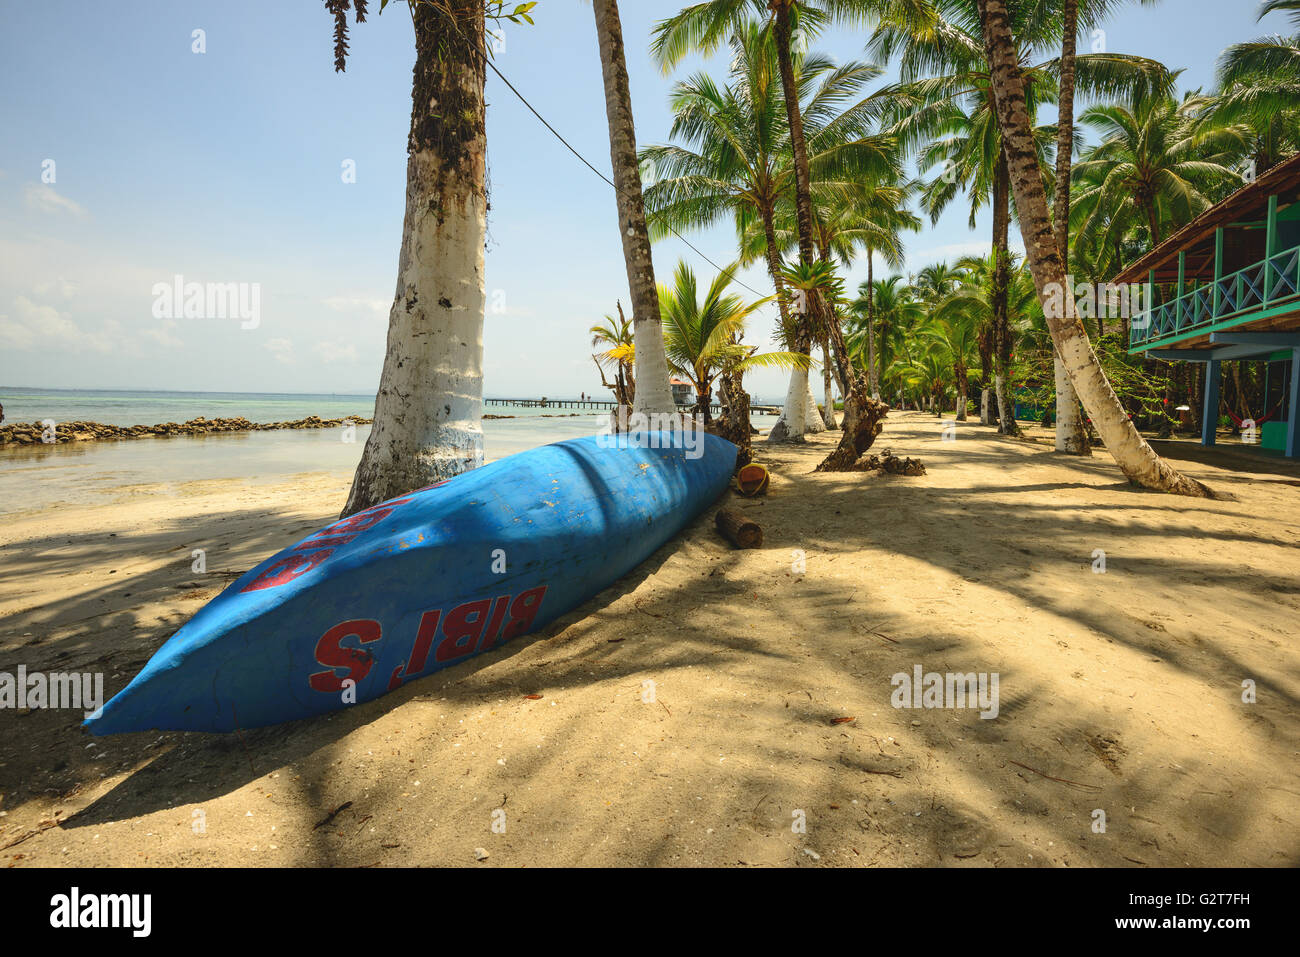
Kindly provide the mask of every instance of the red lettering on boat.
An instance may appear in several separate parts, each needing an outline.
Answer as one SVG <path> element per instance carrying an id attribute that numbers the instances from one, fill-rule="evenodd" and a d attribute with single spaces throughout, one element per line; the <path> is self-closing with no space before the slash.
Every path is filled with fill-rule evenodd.
<path id="1" fill-rule="evenodd" d="M 329 548 L 311 552 L 294 552 L 271 565 L 267 568 L 252 581 L 241 589 L 241 593 L 277 587 L 295 579 L 320 564 L 332 553 L 333 549 Z"/>
<path id="2" fill-rule="evenodd" d="M 482 634 L 491 603 L 489 598 L 461 604 L 449 612 L 443 621 L 442 628 L 444 638 L 439 644 L 435 653 L 436 661 L 445 662 L 473 653 Z"/>
<path id="3" fill-rule="evenodd" d="M 336 693 L 342 690 L 344 680 L 350 679 L 358 684 L 369 673 L 374 659 L 366 649 L 342 645 L 343 639 L 355 636 L 362 645 L 381 638 L 381 627 L 378 621 L 363 619 L 343 622 L 329 629 L 318 641 L 315 651 L 316 662 L 330 669 L 309 675 L 309 684 L 314 690 L 327 693 Z M 348 674 L 340 677 L 337 673 L 337 668 L 348 668 Z"/>
<path id="4" fill-rule="evenodd" d="M 478 650 L 482 651 L 491 648 L 495 643 L 504 618 L 510 604 L 510 595 L 506 594 L 496 599 L 491 618 L 483 634 Z"/>
<path id="5" fill-rule="evenodd" d="M 425 667 L 430 649 L 437 633 L 441 610 L 426 611 L 422 616 L 410 657 L 402 673 L 406 677 L 411 677 L 422 671 Z"/>
<path id="6" fill-rule="evenodd" d="M 548 586 L 540 586 L 520 593 L 514 600 L 510 607 L 510 619 L 501 635 L 501 642 L 507 641 L 531 629 Z"/>

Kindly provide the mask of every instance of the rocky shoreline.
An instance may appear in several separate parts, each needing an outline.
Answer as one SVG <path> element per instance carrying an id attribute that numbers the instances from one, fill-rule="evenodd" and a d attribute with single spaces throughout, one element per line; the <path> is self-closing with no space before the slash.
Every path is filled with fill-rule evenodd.
<path id="1" fill-rule="evenodd" d="M 153 425 L 119 426 L 87 421 L 75 421 L 56 424 L 52 442 L 43 439 L 48 429 L 40 423 L 0 425 L 0 448 L 14 448 L 45 444 L 63 444 L 71 442 L 202 435 L 206 434 L 294 429 L 340 428 L 345 422 L 356 425 L 369 424 L 374 420 L 363 417 L 324 419 L 317 416 L 309 416 L 299 420 L 264 423 L 256 423 L 242 417 L 209 419 L 201 416 L 183 423 L 170 422 Z"/>

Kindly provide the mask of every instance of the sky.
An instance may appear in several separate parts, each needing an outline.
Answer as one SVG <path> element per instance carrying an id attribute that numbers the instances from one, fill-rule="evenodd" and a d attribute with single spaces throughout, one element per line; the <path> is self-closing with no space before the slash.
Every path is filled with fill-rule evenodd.
<path id="1" fill-rule="evenodd" d="M 413 44 L 409 13 L 399 0 L 352 29 L 347 72 L 333 70 L 332 23 L 320 0 L 127 0 L 6 3 L 0 53 L 0 386 L 373 394 L 379 380 L 401 235 Z M 629 301 L 613 191 L 560 144 L 493 75 L 487 89 L 490 199 L 486 277 L 489 308 L 484 331 L 484 395 L 502 397 L 601 395 L 588 329 Z M 591 164 L 608 173 L 610 160 L 599 57 L 590 0 L 540 0 L 531 25 L 505 24 L 495 61 L 499 69 Z M 1082 45 L 1148 56 L 1185 71 L 1180 86 L 1212 88 L 1215 59 L 1226 45 L 1290 27 L 1279 13 L 1257 23 L 1252 0 L 1165 0 L 1154 8 L 1129 4 Z M 622 0 L 621 9 L 638 143 L 667 143 L 672 117 L 667 100 L 672 83 L 702 66 L 721 76 L 726 59 L 689 60 L 667 77 L 649 59 L 653 23 L 681 8 L 681 0 Z M 907 237 L 907 271 L 988 249 L 991 224 L 986 213 L 970 231 L 967 211 L 957 203 L 935 224 Z M 187 318 L 160 291 L 184 282 L 235 283 L 258 319 Z M 681 257 L 707 282 L 716 270 L 681 242 L 671 238 L 655 245 L 656 276 L 665 282 Z M 722 225 L 687 236 L 713 262 L 726 265 L 735 257 L 734 229 Z M 814 45 L 842 61 L 864 56 L 865 33 L 835 28 Z M 760 370 L 746 380 L 759 401 L 778 401 L 785 390 L 780 372 Z M 750 322 L 750 341 L 769 339 L 776 312 L 770 306 Z M 739 273 L 740 281 L 768 295 L 771 283 L 760 266 Z M 846 275 L 851 290 L 866 277 L 865 260 Z"/>

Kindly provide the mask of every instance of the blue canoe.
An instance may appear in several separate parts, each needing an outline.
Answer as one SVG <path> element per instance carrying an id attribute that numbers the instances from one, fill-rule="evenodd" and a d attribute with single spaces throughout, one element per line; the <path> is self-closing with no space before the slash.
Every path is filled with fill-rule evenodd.
<path id="1" fill-rule="evenodd" d="M 715 436 L 695 433 L 684 446 L 680 435 L 651 432 L 628 437 L 598 436 L 561 442 L 517 454 L 338 521 L 258 565 L 224 590 L 169 639 L 126 687 L 85 723 L 95 735 L 158 729 L 222 732 L 309 717 L 370 699 L 547 625 L 636 567 L 726 490 L 735 463 L 736 447 Z"/>

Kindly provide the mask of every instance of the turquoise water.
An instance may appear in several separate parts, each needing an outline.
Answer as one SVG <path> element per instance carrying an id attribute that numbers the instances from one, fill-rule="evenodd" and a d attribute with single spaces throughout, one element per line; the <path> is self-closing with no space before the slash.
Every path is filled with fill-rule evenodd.
<path id="1" fill-rule="evenodd" d="M 353 443 L 344 442 L 343 429 L 289 430 L 30 446 L 0 452 L 0 514 L 65 504 L 95 504 L 113 501 L 124 488 L 139 485 L 173 487 L 187 482 L 214 479 L 253 484 L 284 481 L 290 475 L 312 472 L 334 472 L 346 479 L 356 469 L 370 426 L 357 426 Z M 373 409 L 373 396 L 47 390 L 0 387 L 6 423 L 88 421 L 125 425 L 182 422 L 194 418 L 245 417 L 254 422 L 293 420 L 316 414 L 322 418 L 369 417 Z M 486 413 L 516 417 L 483 421 L 485 459 L 489 461 L 555 441 L 595 434 L 609 413 L 500 406 L 486 407 Z M 772 418 L 754 416 L 755 427 L 770 427 Z"/>

